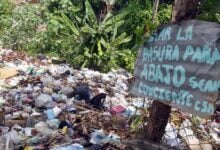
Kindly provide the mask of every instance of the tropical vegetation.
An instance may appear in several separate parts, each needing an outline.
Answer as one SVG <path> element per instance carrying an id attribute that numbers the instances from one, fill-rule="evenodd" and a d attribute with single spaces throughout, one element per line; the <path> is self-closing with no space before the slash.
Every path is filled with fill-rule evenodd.
<path id="1" fill-rule="evenodd" d="M 156 28 L 158 26 L 166 23 L 170 21 L 172 5 L 173 0 L 161 0 L 158 9 L 156 16 L 153 20 L 153 0 L 79 0 L 45 0 L 38 4 L 28 4 L 16 5 L 7 0 L 0 0 L 0 43 L 3 47 L 10 48 L 14 50 L 26 51 L 32 54 L 37 54 L 41 53 L 65 59 L 76 68 L 85 67 L 105 72 L 115 68 L 124 68 L 129 71 L 133 70 L 135 60 L 138 50 L 143 43 Z M 201 0 L 201 4 L 198 13 L 198 19 L 220 22 L 219 0 Z"/>

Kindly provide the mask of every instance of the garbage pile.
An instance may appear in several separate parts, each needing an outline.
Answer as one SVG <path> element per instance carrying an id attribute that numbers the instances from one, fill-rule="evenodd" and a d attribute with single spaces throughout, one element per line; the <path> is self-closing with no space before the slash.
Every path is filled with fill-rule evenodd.
<path id="1" fill-rule="evenodd" d="M 150 107 L 151 101 L 133 97 L 128 93 L 129 87 L 129 82 L 132 76 L 124 70 L 113 71 L 106 74 L 87 69 L 82 69 L 78 70 L 74 69 L 64 61 L 40 55 L 36 57 L 31 57 L 21 52 L 16 52 L 5 49 L 0 49 L 0 149 L 8 149 L 43 150 L 47 149 L 56 150 L 77 150 L 88 149 L 92 150 L 105 149 L 128 149 L 122 141 L 134 138 L 134 133 L 138 127 L 143 127 L 140 121 L 149 115 L 146 108 Z M 205 123 L 196 129 L 192 129 L 192 124 L 193 120 L 192 116 L 173 111 L 171 117 L 171 122 L 167 125 L 165 134 L 162 142 L 171 147 L 184 149 L 193 142 L 193 146 L 200 145 L 201 141 L 195 131 L 200 130 L 201 135 L 207 135 L 209 141 L 212 137 L 214 143 L 219 144 L 220 126 L 218 123 L 212 122 L 207 123 L 200 119 L 199 121 Z M 194 140 L 187 138 L 193 134 Z M 205 148 L 211 148 L 209 144 Z M 132 116 L 136 117 L 132 121 Z M 203 136 L 203 141 L 207 139 Z M 207 130 L 211 130 L 208 134 Z"/>
<path id="2" fill-rule="evenodd" d="M 49 58 L 43 55 L 39 55 L 35 58 L 29 57 L 24 53 L 20 52 L 14 52 L 10 50 L 1 49 L 0 54 L 0 126 L 0 149 L 17 149 L 21 148 L 26 149 L 80 149 L 88 148 L 93 149 L 107 147 L 124 148 L 121 144 L 121 139 L 128 137 L 129 132 L 127 124 L 128 116 L 130 116 L 133 110 L 127 108 L 129 96 L 127 92 L 128 88 L 128 79 L 132 76 L 123 70 L 116 71 L 105 74 L 86 69 L 79 70 L 75 70 L 67 64 L 63 63 L 58 60 Z"/>

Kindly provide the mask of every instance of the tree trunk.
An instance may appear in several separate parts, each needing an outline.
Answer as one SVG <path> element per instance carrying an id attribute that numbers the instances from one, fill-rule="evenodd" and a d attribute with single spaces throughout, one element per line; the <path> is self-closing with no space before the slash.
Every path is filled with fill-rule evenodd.
<path id="1" fill-rule="evenodd" d="M 155 20 L 156 15 L 158 10 L 159 2 L 159 0 L 154 0 L 153 9 L 152 21 L 154 22 Z"/>
<path id="2" fill-rule="evenodd" d="M 165 131 L 166 126 L 170 116 L 171 111 L 171 107 L 160 102 L 155 100 L 153 103 L 151 108 L 150 109 L 150 117 L 147 124 L 147 139 L 148 139 L 155 142 L 160 142 L 161 139 Z"/>
<path id="3" fill-rule="evenodd" d="M 110 12 L 112 12 L 113 7 L 114 6 L 110 4 L 106 4 L 107 9 L 107 13 Z"/>
<path id="4" fill-rule="evenodd" d="M 114 5 L 110 4 L 109 2 L 105 1 L 105 2 L 102 6 L 100 13 L 98 16 L 99 16 L 99 20 L 103 20 L 105 18 L 106 14 L 113 11 L 113 9 Z"/>
<path id="5" fill-rule="evenodd" d="M 162 103 L 158 101 L 154 101 L 150 110 L 150 118 L 147 124 L 146 129 L 146 135 L 147 139 L 148 139 L 155 142 L 160 142 L 164 133 L 165 133 L 165 129 L 168 122 L 171 111 L 171 107 Z M 172 18 L 171 22 L 179 22 L 183 20 L 186 20 L 195 18 L 198 5 L 198 0 L 175 0 L 173 7 Z"/>
<path id="6" fill-rule="evenodd" d="M 184 20 L 192 19 L 195 18 L 196 14 L 199 1 L 200 0 L 175 0 L 172 13 L 172 20 L 170 21 L 174 22 L 178 22 Z"/>

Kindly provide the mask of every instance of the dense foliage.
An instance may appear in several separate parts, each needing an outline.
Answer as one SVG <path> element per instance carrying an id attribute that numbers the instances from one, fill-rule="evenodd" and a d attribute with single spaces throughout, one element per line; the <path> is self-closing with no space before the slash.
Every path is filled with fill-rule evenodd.
<path id="1" fill-rule="evenodd" d="M 13 7 L 14 7 L 12 3 L 11 3 L 7 0 L 1 0 L 0 3 L 0 35 L 3 34 L 4 31 L 8 29 L 6 28 L 9 27 L 10 23 L 10 19 L 11 21 L 10 17 L 12 14 Z"/>
<path id="2" fill-rule="evenodd" d="M 52 51 L 58 50 L 59 54 L 72 62 L 73 65 L 79 65 L 82 67 L 87 67 L 99 70 L 107 71 L 112 68 L 117 67 L 120 62 L 118 58 L 121 55 L 129 54 L 129 50 L 124 49 L 123 44 L 128 42 L 131 40 L 131 36 L 127 36 L 125 32 L 119 34 L 118 30 L 122 25 L 124 23 L 123 18 L 125 14 L 122 13 L 115 15 L 108 13 L 103 20 L 98 20 L 89 2 L 87 0 L 85 3 L 85 10 L 81 16 L 76 14 L 72 16 L 69 16 L 63 12 L 60 12 L 60 15 L 52 16 L 48 25 L 49 29 L 55 29 L 57 26 L 56 31 L 47 30 L 52 38 L 49 39 L 56 42 L 59 41 L 57 44 L 58 47 L 53 47 L 53 41 L 48 41 L 45 46 L 45 50 L 50 48 L 54 48 Z"/>
<path id="3" fill-rule="evenodd" d="M 42 53 L 46 53 L 54 56 L 61 57 L 67 60 L 76 67 L 88 67 L 96 70 L 107 71 L 113 68 L 121 67 L 131 71 L 133 70 L 137 51 L 143 42 L 155 29 L 159 25 L 169 22 L 171 15 L 171 8 L 172 0 L 162 0 L 159 6 L 158 13 L 153 23 L 152 18 L 152 14 L 153 2 L 149 0 L 75 0 L 44 0 L 44 2 L 40 4 L 28 4 L 15 6 L 7 0 L 0 0 L 0 40 L 4 47 L 8 47 L 17 50 L 24 50 L 33 54 Z M 200 7 L 198 17 L 207 20 L 219 22 L 219 7 L 212 8 L 213 5 L 218 6 L 218 0 L 211 0 L 209 1 L 203 0 L 202 4 Z"/>
<path id="4" fill-rule="evenodd" d="M 2 40 L 5 46 L 11 48 L 15 50 L 29 50 L 34 51 L 34 50 L 39 48 L 40 41 L 39 40 L 40 35 L 39 34 L 38 29 L 44 22 L 41 16 L 41 11 L 39 11 L 41 8 L 37 6 L 27 5 L 21 7 L 17 7 L 12 10 L 12 14 L 9 18 L 5 18 L 5 22 L 7 22 L 7 26 L 6 26 L 3 34 L 2 35 Z"/>
<path id="5" fill-rule="evenodd" d="M 220 1 L 218 0 L 201 0 L 201 2 L 202 2 L 200 6 L 199 13 L 197 16 L 197 18 L 203 20 L 216 22 L 220 23 Z"/>

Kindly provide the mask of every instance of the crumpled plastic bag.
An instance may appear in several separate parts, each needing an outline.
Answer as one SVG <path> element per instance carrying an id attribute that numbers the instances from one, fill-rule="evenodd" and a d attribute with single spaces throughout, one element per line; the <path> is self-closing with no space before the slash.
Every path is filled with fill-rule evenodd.
<path id="1" fill-rule="evenodd" d="M 120 144 L 120 137 L 118 135 L 111 133 L 108 135 L 106 135 L 102 129 L 100 130 L 94 130 L 94 132 L 92 132 L 91 136 L 90 143 L 94 144 L 98 144 L 113 143 Z"/>
<path id="2" fill-rule="evenodd" d="M 30 144 L 39 144 L 46 140 L 48 138 L 46 136 L 40 137 L 42 136 L 35 136 L 27 140 L 27 143 Z"/>
<path id="3" fill-rule="evenodd" d="M 53 150 L 83 150 L 83 146 L 77 143 L 70 145 L 56 148 L 50 149 Z"/>
<path id="4" fill-rule="evenodd" d="M 100 130 L 95 130 L 95 131 L 91 133 L 91 136 L 90 143 L 95 144 L 101 144 L 106 137 L 107 137 L 103 131 L 102 129 Z"/>
<path id="5" fill-rule="evenodd" d="M 6 134 L 7 140 L 8 138 L 14 143 L 12 144 L 19 145 L 17 144 L 21 143 L 22 139 L 20 135 L 19 135 L 17 131 L 13 130 L 9 132 Z"/>
<path id="6" fill-rule="evenodd" d="M 9 127 L 1 126 L 0 125 L 1 134 L 3 135 L 7 133 L 8 133 L 9 129 Z"/>
<path id="7" fill-rule="evenodd" d="M 3 150 L 14 150 L 14 146 L 13 142 L 10 138 L 9 136 L 1 136 L 0 139 L 0 149 Z"/>
<path id="8" fill-rule="evenodd" d="M 58 119 L 52 119 L 48 121 L 47 122 L 48 126 L 51 128 L 55 130 L 59 128 L 60 122 Z"/>
<path id="9" fill-rule="evenodd" d="M 46 106 L 47 104 L 53 101 L 51 96 L 50 96 L 46 94 L 41 94 L 36 98 L 35 102 L 35 106 L 38 107 Z"/>
<path id="10" fill-rule="evenodd" d="M 52 130 L 48 127 L 47 123 L 43 122 L 40 122 L 35 125 L 35 129 L 43 135 L 48 136 L 52 134 Z"/>

